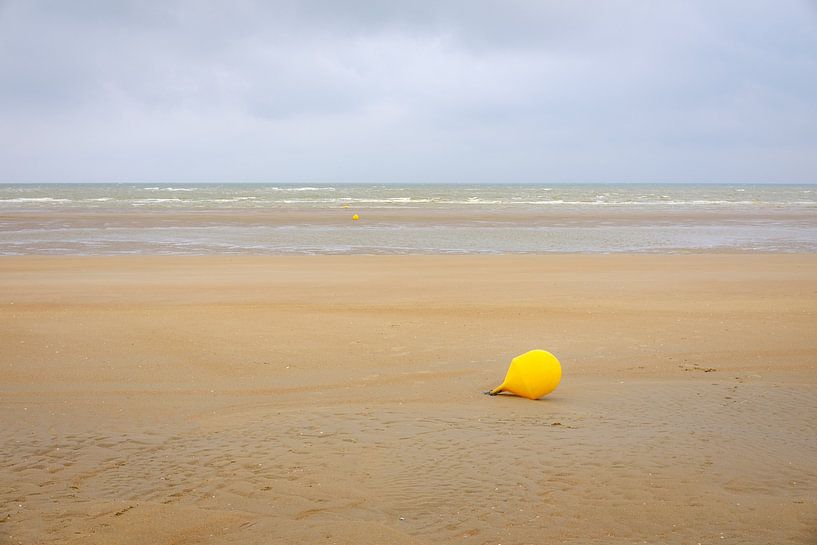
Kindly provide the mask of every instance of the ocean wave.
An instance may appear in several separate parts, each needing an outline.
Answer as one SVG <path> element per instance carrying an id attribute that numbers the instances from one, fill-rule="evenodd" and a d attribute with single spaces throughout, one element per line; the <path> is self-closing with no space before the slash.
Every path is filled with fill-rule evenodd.
<path id="1" fill-rule="evenodd" d="M 244 203 L 256 205 L 410 205 L 486 206 L 565 206 L 619 208 L 624 207 L 642 208 L 661 207 L 747 207 L 770 206 L 817 206 L 816 201 L 789 201 L 785 202 L 763 201 L 693 200 L 625 200 L 620 201 L 602 200 L 576 200 L 554 199 L 536 200 L 468 198 L 467 200 L 435 198 L 404 197 L 384 198 L 361 198 L 351 197 L 329 198 L 267 198 L 252 196 L 242 196 L 229 198 L 197 199 L 163 198 L 124 200 L 122 202 L 140 206 L 152 204 L 173 203 L 184 203 L 190 206 L 213 204 Z"/>
<path id="2" fill-rule="evenodd" d="M 157 204 L 173 202 L 190 202 L 182 199 L 176 198 L 155 198 L 153 199 L 137 199 L 130 202 L 131 206 L 143 206 L 153 204 Z"/>
<path id="3" fill-rule="evenodd" d="M 97 210 L 136 207 L 174 210 L 233 209 L 237 210 L 263 207 L 301 209 L 333 208 L 346 205 L 350 207 L 483 210 L 496 209 L 583 210 L 610 210 L 616 213 L 628 210 L 684 210 L 705 212 L 742 211 L 789 208 L 793 210 L 810 211 L 817 208 L 817 192 L 811 187 L 741 186 L 625 186 L 598 187 L 577 185 L 543 187 L 501 186 L 459 186 L 315 185 L 280 183 L 276 185 L 252 184 L 194 185 L 180 182 L 176 185 L 161 183 L 148 187 L 144 184 L 120 185 L 58 185 L 0 186 L 0 207 L 6 210 L 40 209 L 47 212 L 60 208 Z"/>
<path id="4" fill-rule="evenodd" d="M 513 204 L 513 201 L 495 200 L 488 200 L 471 197 L 467 200 L 441 200 L 435 201 L 441 204 L 463 204 L 467 205 L 480 204 Z"/>
<path id="5" fill-rule="evenodd" d="M 73 202 L 72 199 L 59 198 L 45 197 L 24 197 L 19 198 L 5 199 L 0 199 L 0 203 L 29 203 L 40 202 L 44 203 L 49 202 Z"/>
<path id="6" fill-rule="evenodd" d="M 345 197 L 333 200 L 333 201 L 340 203 L 346 203 L 350 204 L 355 203 L 385 203 L 389 204 L 406 203 L 423 203 L 440 202 L 434 199 L 430 198 L 397 197 L 381 199 L 369 198 L 360 198 Z"/>
<path id="7" fill-rule="evenodd" d="M 336 191 L 336 188 L 332 187 L 318 187 L 304 186 L 302 187 L 274 187 L 264 188 L 273 191 L 291 191 L 295 192 L 306 191 Z"/>

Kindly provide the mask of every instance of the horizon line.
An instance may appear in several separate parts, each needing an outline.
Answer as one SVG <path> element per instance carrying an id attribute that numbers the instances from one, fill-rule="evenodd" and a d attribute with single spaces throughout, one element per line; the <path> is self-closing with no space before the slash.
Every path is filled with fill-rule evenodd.
<path id="1" fill-rule="evenodd" d="M 183 181 L 163 180 L 141 181 L 100 181 L 0 181 L 0 185 L 138 185 L 161 184 L 190 185 L 277 185 L 299 186 L 312 185 L 318 186 L 349 185 L 435 185 L 443 186 L 462 185 L 506 185 L 510 186 L 569 185 L 817 185 L 817 181 L 732 181 L 602 181 L 461 181 L 452 182 L 448 181 L 415 181 L 411 182 L 383 181 Z"/>

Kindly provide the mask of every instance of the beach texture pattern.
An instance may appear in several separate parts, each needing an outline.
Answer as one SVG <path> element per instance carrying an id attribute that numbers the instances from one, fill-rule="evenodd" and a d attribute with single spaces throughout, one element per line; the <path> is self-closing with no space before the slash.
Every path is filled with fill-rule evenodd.
<path id="1" fill-rule="evenodd" d="M 817 474 L 815 339 L 817 292 L 814 256 L 594 256 L 203 258 L 6 258 L 0 262 L 0 341 L 4 379 L 0 387 L 0 542 L 5 543 L 561 543 L 812 543 L 815 535 Z M 509 359 L 534 342 L 560 356 L 566 373 L 558 391 L 539 401 L 480 393 L 502 378 Z"/>

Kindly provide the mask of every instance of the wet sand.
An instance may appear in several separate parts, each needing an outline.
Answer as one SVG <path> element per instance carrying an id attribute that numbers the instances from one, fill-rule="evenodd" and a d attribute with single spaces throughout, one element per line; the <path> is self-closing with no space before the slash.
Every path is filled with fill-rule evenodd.
<path id="1" fill-rule="evenodd" d="M 817 255 L 780 255 L 160 257 L 2 257 L 0 273 L 0 544 L 366 543 L 815 543 L 817 534 Z M 534 347 L 549 349 L 563 361 L 564 380 L 555 393 L 538 402 L 480 393 L 500 382 L 511 357 Z"/>
<path id="2" fill-rule="evenodd" d="M 207 208 L 193 209 L 96 209 L 85 207 L 70 209 L 33 210 L 29 209 L 16 210 L 0 209 L 0 224 L 7 229 L 46 229 L 63 228 L 82 229 L 136 227 L 141 228 L 223 226 L 268 226 L 281 227 L 324 226 L 347 227 L 352 213 L 359 213 L 367 223 L 385 226 L 521 225 L 528 227 L 563 225 L 610 226 L 625 225 L 665 225 L 669 224 L 696 225 L 706 222 L 718 224 L 741 223 L 785 223 L 813 228 L 817 222 L 817 214 L 813 208 L 796 209 L 770 206 L 751 209 L 730 208 L 694 210 L 687 208 L 662 207 L 635 209 L 626 206 L 601 209 L 597 207 L 575 207 L 566 209 L 498 206 L 472 208 L 370 207 L 357 205 L 347 208 L 337 206 L 318 208 L 249 208 L 240 210 Z"/>

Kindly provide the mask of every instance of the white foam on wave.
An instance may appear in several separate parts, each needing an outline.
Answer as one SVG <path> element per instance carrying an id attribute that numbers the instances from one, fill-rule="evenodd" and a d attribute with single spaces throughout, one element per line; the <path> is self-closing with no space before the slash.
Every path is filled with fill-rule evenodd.
<path id="1" fill-rule="evenodd" d="M 514 201 L 495 200 L 491 200 L 481 199 L 475 197 L 471 197 L 467 200 L 443 200 L 435 201 L 441 204 L 464 204 L 468 205 L 479 204 L 512 204 Z"/>
<path id="2" fill-rule="evenodd" d="M 138 199 L 131 202 L 131 206 L 143 206 L 153 204 L 157 204 L 173 202 L 187 202 L 182 199 L 176 198 L 155 198 L 153 199 Z"/>
<path id="3" fill-rule="evenodd" d="M 45 197 L 20 197 L 22 198 L 4 199 L 0 199 L 0 202 L 5 203 L 17 203 L 40 202 L 73 202 L 72 199 L 59 198 Z"/>
<path id="4" fill-rule="evenodd" d="M 329 199 L 326 198 L 322 199 L 279 199 L 256 201 L 261 204 L 267 203 L 272 204 L 312 204 L 329 203 L 336 204 L 339 202 L 335 199 Z"/>
<path id="5" fill-rule="evenodd" d="M 384 203 L 388 204 L 407 203 L 424 203 L 439 202 L 434 199 L 426 198 L 398 197 L 381 199 L 371 198 L 357 198 L 348 197 L 337 199 L 337 202 L 350 203 Z"/>
<path id="6" fill-rule="evenodd" d="M 274 191 L 291 191 L 295 192 L 306 191 L 333 191 L 337 190 L 333 187 L 318 187 L 305 186 L 301 187 L 271 187 L 267 189 Z"/>
<path id="7" fill-rule="evenodd" d="M 196 191 L 201 188 L 188 188 L 166 187 L 148 187 L 143 189 L 146 191 L 186 191 L 184 192 L 192 191 Z"/>

